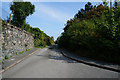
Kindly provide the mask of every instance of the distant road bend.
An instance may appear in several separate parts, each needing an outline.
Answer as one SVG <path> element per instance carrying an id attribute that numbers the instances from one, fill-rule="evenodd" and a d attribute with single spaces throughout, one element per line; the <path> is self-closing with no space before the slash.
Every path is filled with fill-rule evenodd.
<path id="1" fill-rule="evenodd" d="M 118 73 L 116 72 L 103 69 L 87 65 L 80 63 L 76 63 L 78 62 L 69 59 L 63 56 L 62 55 L 59 50 L 58 50 L 56 45 L 52 45 L 53 49 L 49 49 L 49 47 L 45 48 L 42 49 L 36 52 L 36 54 L 34 54 L 23 61 L 15 66 L 9 69 L 3 73 L 3 78 L 118 78 Z"/>

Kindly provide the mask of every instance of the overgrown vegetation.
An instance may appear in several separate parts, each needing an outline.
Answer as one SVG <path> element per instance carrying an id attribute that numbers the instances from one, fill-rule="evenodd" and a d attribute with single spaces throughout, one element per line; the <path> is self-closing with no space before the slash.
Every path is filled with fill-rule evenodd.
<path id="1" fill-rule="evenodd" d="M 46 47 L 47 45 L 51 45 L 54 44 L 54 40 L 53 37 L 50 37 L 47 35 L 42 31 L 38 28 L 30 28 L 30 30 L 29 29 L 25 29 L 30 31 L 27 31 L 30 32 L 33 34 L 34 38 L 34 43 L 35 47 L 43 47 L 41 46 Z"/>
<path id="2" fill-rule="evenodd" d="M 49 49 L 53 49 L 53 47 L 49 47 Z"/>
<path id="3" fill-rule="evenodd" d="M 42 31 L 38 28 L 32 28 L 28 23 L 27 26 L 25 28 L 26 31 L 33 34 L 34 40 L 34 46 L 37 47 L 45 47 L 45 46 L 54 44 L 54 38 L 52 37 L 50 37 L 47 35 Z"/>
<path id="4" fill-rule="evenodd" d="M 30 51 L 32 49 L 26 49 L 26 51 Z"/>
<path id="5" fill-rule="evenodd" d="M 27 16 L 32 15 L 35 11 L 35 6 L 30 3 L 32 2 L 24 2 L 21 0 L 21 2 L 13 2 L 10 7 L 10 9 L 12 12 L 13 16 L 11 17 L 13 17 L 11 23 L 11 24 L 16 26 L 28 32 L 33 34 L 34 40 L 34 46 L 37 47 L 45 47 L 45 46 L 54 44 L 54 38 L 52 37 L 50 37 L 38 28 L 34 28 L 30 26 L 30 25 L 25 22 L 27 17 Z M 26 47 L 29 45 L 25 44 L 25 48 Z M 6 20 L 6 22 L 9 22 L 9 20 Z M 5 21 L 3 21 L 3 24 L 5 24 Z"/>
<path id="6" fill-rule="evenodd" d="M 64 31 L 61 35 L 57 40 L 58 46 L 61 48 L 65 48 L 74 52 L 81 56 L 82 56 L 95 59 L 112 62 L 116 63 L 120 63 L 120 6 L 118 6 L 118 2 L 115 2 L 113 7 L 110 9 L 108 5 L 107 7 L 107 2 L 104 2 L 98 5 L 99 6 L 94 6 L 89 2 L 85 5 L 85 9 L 82 9 L 78 11 L 78 12 L 73 19 L 67 21 L 66 25 L 64 29 Z"/>
<path id="7" fill-rule="evenodd" d="M 19 51 L 19 54 L 23 54 L 24 52 L 25 51 L 21 51 L 20 53 Z"/>
<path id="8" fill-rule="evenodd" d="M 9 57 L 7 56 L 5 56 L 5 59 L 9 59 Z"/>

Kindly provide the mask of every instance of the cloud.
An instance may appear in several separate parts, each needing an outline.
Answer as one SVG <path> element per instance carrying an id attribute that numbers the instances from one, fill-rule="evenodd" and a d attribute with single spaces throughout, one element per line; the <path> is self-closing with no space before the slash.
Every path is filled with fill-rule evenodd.
<path id="1" fill-rule="evenodd" d="M 68 19 L 72 17 L 71 16 L 69 13 L 66 13 L 61 10 L 61 11 L 52 7 L 46 5 L 41 3 L 36 3 L 38 4 L 34 4 L 36 9 L 36 12 L 38 12 L 36 15 L 39 13 L 39 14 L 42 13 L 48 15 L 48 17 L 50 17 L 54 19 L 58 20 L 62 22 L 64 22 Z"/>

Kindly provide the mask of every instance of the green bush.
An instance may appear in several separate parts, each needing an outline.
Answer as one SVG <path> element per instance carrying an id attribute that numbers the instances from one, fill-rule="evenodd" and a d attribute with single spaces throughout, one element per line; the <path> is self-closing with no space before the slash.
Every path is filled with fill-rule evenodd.
<path id="1" fill-rule="evenodd" d="M 46 45 L 44 41 L 42 41 L 39 39 L 35 39 L 34 42 L 35 47 L 45 46 Z"/>
<path id="2" fill-rule="evenodd" d="M 9 57 L 7 56 L 5 56 L 5 59 L 9 59 Z"/>
<path id="3" fill-rule="evenodd" d="M 120 13 L 116 13 L 119 12 L 120 12 L 120 6 L 118 9 L 114 8 L 113 7 L 112 13 L 109 7 L 100 6 L 99 9 L 94 9 L 85 14 L 91 13 L 91 15 L 94 11 L 96 12 L 100 12 L 94 10 L 100 10 L 104 8 L 104 10 L 99 17 L 95 14 L 94 15 L 96 16 L 90 18 L 84 17 L 87 15 L 83 16 L 80 16 L 79 18 L 78 14 L 76 19 L 76 17 L 73 19 L 68 21 L 64 29 L 64 31 L 61 35 L 57 40 L 58 46 L 61 48 L 66 48 L 72 51 L 73 51 L 78 54 L 78 55 L 87 57 L 101 60 L 113 62 L 118 63 L 120 62 L 120 50 L 120 19 Z M 97 8 L 99 7 L 95 7 Z"/>
<path id="4" fill-rule="evenodd" d="M 23 54 L 24 52 L 25 51 L 21 51 L 20 53 L 19 51 L 19 54 Z"/>
<path id="5" fill-rule="evenodd" d="M 26 51 L 30 51 L 30 49 L 26 49 Z"/>
<path id="6" fill-rule="evenodd" d="M 35 47 L 45 47 L 46 45 L 51 45 L 54 44 L 54 40 L 53 37 L 50 37 L 47 35 L 42 31 L 39 28 L 31 28 L 30 25 L 27 25 L 28 26 L 28 29 L 26 28 L 26 30 L 28 30 L 28 32 L 31 32 L 33 34 L 34 37 L 34 45 L 35 45 Z M 29 29 L 29 30 L 28 29 Z"/>

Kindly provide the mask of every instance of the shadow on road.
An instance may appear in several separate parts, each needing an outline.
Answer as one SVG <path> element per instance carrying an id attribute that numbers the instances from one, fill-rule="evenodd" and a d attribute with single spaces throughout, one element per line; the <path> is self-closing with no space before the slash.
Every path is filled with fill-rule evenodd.
<path id="1" fill-rule="evenodd" d="M 110 68 L 118 70 L 120 70 L 120 65 L 112 63 L 104 62 L 105 61 L 100 61 L 96 60 L 83 57 L 81 57 L 77 55 L 75 55 L 75 54 L 68 51 L 64 49 L 62 49 L 62 52 L 63 50 L 66 55 L 71 57 L 71 55 L 74 59 L 86 62 L 88 63 L 97 65 L 101 66 L 105 67 L 103 66 Z M 52 47 L 54 48 L 52 49 L 56 51 L 57 49 L 57 45 L 53 45 Z M 77 63 L 77 62 L 76 61 L 76 63 Z M 78 61 L 78 63 L 79 63 L 79 62 Z M 81 62 L 80 61 L 80 63 L 81 63 Z M 87 63 L 87 65 L 88 65 L 88 64 Z"/>
<path id="2" fill-rule="evenodd" d="M 62 63 L 79 63 L 75 61 L 65 57 L 60 53 L 62 52 L 58 49 L 57 45 L 53 45 L 49 47 L 48 47 L 47 51 L 45 53 L 38 55 L 35 56 L 40 56 L 45 57 L 49 59 L 54 59 L 55 60 L 62 61 Z"/>
<path id="3" fill-rule="evenodd" d="M 67 63 L 79 63 L 75 61 L 65 57 L 62 55 L 60 50 L 59 50 L 57 45 L 53 45 L 49 47 L 49 50 L 56 52 L 56 54 L 59 54 L 57 55 L 49 55 L 51 59 L 60 60 L 62 60 Z"/>

